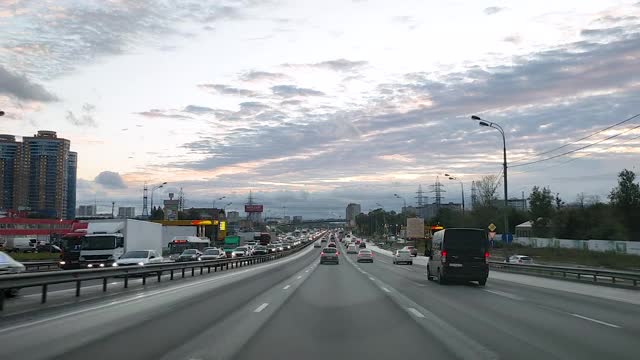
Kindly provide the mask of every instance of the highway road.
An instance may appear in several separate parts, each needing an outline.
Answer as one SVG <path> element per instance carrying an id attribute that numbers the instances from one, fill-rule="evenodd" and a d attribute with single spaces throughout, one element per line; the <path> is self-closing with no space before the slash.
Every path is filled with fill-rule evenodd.
<path id="1" fill-rule="evenodd" d="M 342 253 L 340 265 L 318 265 L 320 250 L 310 247 L 297 254 L 274 262 L 176 281 L 153 284 L 104 298 L 0 318 L 3 357 L 21 359 L 155 359 L 294 359 L 359 358 L 382 359 L 417 356 L 444 359 L 466 358 L 471 359 L 568 359 L 637 358 L 637 340 L 640 335 L 640 291 L 611 289 L 514 274 L 492 273 L 486 287 L 469 284 L 440 285 L 426 280 L 423 266 L 393 265 L 389 256 L 377 255 L 373 264 L 356 264 L 355 256 Z"/>

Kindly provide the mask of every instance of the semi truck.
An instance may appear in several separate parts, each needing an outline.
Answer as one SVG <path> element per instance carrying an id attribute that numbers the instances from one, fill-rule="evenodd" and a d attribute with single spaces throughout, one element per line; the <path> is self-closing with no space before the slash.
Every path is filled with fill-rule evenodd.
<path id="1" fill-rule="evenodd" d="M 154 250 L 161 255 L 162 251 L 162 224 L 131 219 L 109 219 L 107 220 L 92 220 L 88 222 L 87 231 L 82 239 L 79 260 L 80 267 L 85 267 L 90 268 L 111 266 L 121 255 L 128 251 L 137 250 Z"/>
<path id="2" fill-rule="evenodd" d="M 60 244 L 61 249 L 60 260 L 59 264 L 60 268 L 67 270 L 68 269 L 75 269 L 80 267 L 79 260 L 82 240 L 87 231 L 88 224 L 85 222 L 76 222 L 72 224 L 72 231 L 62 236 Z"/>

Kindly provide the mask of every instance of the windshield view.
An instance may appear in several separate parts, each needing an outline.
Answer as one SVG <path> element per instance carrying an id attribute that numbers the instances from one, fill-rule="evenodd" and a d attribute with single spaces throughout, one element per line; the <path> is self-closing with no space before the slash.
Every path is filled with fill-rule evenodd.
<path id="1" fill-rule="evenodd" d="M 639 359 L 640 335 L 640 0 L 0 0 L 0 358 L 22 360 L 354 359 L 597 360 Z"/>
<path id="2" fill-rule="evenodd" d="M 116 245 L 116 241 L 115 237 L 111 236 L 94 236 L 92 237 L 87 237 L 83 238 L 81 245 L 81 250 L 103 250 L 114 249 Z"/>
<path id="3" fill-rule="evenodd" d="M 147 258 L 149 254 L 148 253 L 150 252 L 146 251 L 129 251 L 131 252 L 127 252 L 120 257 L 121 259 L 134 258 Z"/>

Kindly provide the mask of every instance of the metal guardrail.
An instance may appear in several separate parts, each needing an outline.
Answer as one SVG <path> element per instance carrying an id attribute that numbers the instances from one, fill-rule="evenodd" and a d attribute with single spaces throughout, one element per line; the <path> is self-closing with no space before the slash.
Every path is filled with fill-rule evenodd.
<path id="1" fill-rule="evenodd" d="M 4 310 L 5 290 L 38 286 L 42 287 L 41 303 L 46 303 L 48 285 L 76 282 L 75 296 L 79 298 L 81 291 L 81 285 L 83 281 L 94 280 L 102 280 L 102 291 L 106 292 L 109 278 L 124 277 L 124 288 L 128 288 L 129 277 L 142 276 L 142 284 L 145 285 L 147 277 L 151 274 L 157 275 L 157 281 L 160 282 L 163 274 L 169 273 L 172 281 L 177 270 L 184 279 L 186 270 L 190 270 L 193 277 L 197 268 L 202 276 L 205 268 L 211 274 L 211 268 L 215 272 L 266 262 L 285 257 L 299 251 L 315 242 L 315 239 L 296 246 L 289 250 L 267 255 L 253 256 L 216 260 L 161 263 L 142 266 L 125 266 L 91 269 L 26 273 L 10 275 L 3 275 L 0 279 L 0 311 Z"/>
<path id="2" fill-rule="evenodd" d="M 489 264 L 491 268 L 505 271 L 527 273 L 531 273 L 578 280 L 587 279 L 597 282 L 607 278 L 612 284 L 625 285 L 637 287 L 640 282 L 640 272 L 612 270 L 561 266 L 544 265 L 530 264 L 532 265 L 507 263 L 498 261 L 490 261 Z"/>

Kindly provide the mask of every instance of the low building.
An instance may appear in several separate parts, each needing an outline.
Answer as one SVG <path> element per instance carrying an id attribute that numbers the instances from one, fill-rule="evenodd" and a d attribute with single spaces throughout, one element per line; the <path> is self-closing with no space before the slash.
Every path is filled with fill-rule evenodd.
<path id="1" fill-rule="evenodd" d="M 96 205 L 80 205 L 77 210 L 76 215 L 77 216 L 79 217 L 94 216 L 97 214 L 97 210 Z"/>
<path id="2" fill-rule="evenodd" d="M 291 221 L 295 224 L 301 223 L 302 221 L 302 216 L 293 216 L 293 221 Z"/>
<path id="3" fill-rule="evenodd" d="M 119 207 L 118 210 L 118 218 L 134 218 L 135 216 L 135 207 Z"/>
<path id="4" fill-rule="evenodd" d="M 47 219 L 17 218 L 15 217 L 5 217 L 0 219 L 0 242 L 4 243 L 7 238 L 30 236 L 34 236 L 40 241 L 48 242 L 59 238 L 63 235 L 72 231 L 72 224 L 77 221 L 71 220 Z"/>

